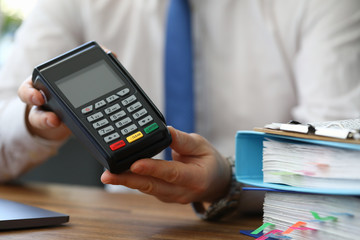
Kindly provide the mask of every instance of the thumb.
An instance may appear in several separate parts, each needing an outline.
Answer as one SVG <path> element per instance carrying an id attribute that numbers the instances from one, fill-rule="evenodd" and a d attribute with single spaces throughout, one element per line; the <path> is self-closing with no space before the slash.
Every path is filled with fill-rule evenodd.
<path id="1" fill-rule="evenodd" d="M 169 126 L 168 128 L 172 137 L 172 142 L 170 146 L 176 152 L 181 155 L 188 155 L 199 156 L 207 153 L 206 145 L 207 146 L 209 146 L 206 139 L 197 134 L 193 133 L 186 133 Z"/>

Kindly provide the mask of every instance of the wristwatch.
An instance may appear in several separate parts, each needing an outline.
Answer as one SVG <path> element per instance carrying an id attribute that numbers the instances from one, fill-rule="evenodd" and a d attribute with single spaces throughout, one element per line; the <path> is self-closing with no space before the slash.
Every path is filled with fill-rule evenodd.
<path id="1" fill-rule="evenodd" d="M 236 181 L 235 174 L 235 161 L 234 157 L 228 157 L 227 159 L 231 165 L 232 171 L 232 176 L 231 185 L 229 191 L 225 197 L 215 202 L 211 203 L 211 204 L 206 210 L 204 203 L 200 202 L 194 202 L 191 204 L 195 212 L 201 219 L 209 221 L 214 221 L 219 220 L 224 217 L 237 212 L 240 206 L 240 202 L 242 189 L 242 184 Z"/>

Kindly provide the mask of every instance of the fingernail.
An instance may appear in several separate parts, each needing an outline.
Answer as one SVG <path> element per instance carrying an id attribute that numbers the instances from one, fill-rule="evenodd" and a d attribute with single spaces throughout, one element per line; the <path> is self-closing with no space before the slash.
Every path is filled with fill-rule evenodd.
<path id="1" fill-rule="evenodd" d="M 135 173 L 139 173 L 138 174 L 142 172 L 143 171 L 143 167 L 141 165 L 133 164 L 135 165 L 131 166 L 130 171 L 131 169 L 131 172 Z"/>
<path id="2" fill-rule="evenodd" d="M 48 126 L 52 127 L 56 127 L 51 121 L 50 122 L 48 118 L 46 121 L 46 122 Z"/>
<path id="3" fill-rule="evenodd" d="M 103 179 L 101 179 L 101 182 L 104 184 L 109 184 L 110 182 L 111 181 L 107 178 Z"/>
<path id="4" fill-rule="evenodd" d="M 101 176 L 101 181 L 103 184 L 107 184 L 111 181 L 110 180 L 108 176 L 104 176 L 106 175 L 106 170 Z"/>
<path id="5" fill-rule="evenodd" d="M 38 106 L 42 104 L 41 103 L 39 99 L 35 97 L 37 96 L 33 95 L 31 101 L 32 99 L 32 102 L 33 104 Z"/>

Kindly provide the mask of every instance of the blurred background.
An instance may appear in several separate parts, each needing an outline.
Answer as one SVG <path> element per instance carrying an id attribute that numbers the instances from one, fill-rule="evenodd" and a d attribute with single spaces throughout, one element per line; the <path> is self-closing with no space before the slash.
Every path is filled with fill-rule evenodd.
<path id="1" fill-rule="evenodd" d="M 0 68 L 3 63 L 6 57 L 9 52 L 14 36 L 15 31 L 19 26 L 24 18 L 28 15 L 31 10 L 36 2 L 36 0 L 0 0 L 0 30 L 1 28 L 0 37 Z"/>
<path id="2" fill-rule="evenodd" d="M 103 171 L 102 167 L 75 138 L 71 137 L 69 141 L 60 149 L 58 154 L 41 165 L 33 169 L 20 178 L 20 181 L 33 181 L 61 183 L 96 186 L 102 187 L 103 185 L 100 181 L 100 176 Z M 16 31 L 26 17 L 31 11 L 37 0 L 0 0 L 0 71 L 3 64 L 9 56 Z"/>

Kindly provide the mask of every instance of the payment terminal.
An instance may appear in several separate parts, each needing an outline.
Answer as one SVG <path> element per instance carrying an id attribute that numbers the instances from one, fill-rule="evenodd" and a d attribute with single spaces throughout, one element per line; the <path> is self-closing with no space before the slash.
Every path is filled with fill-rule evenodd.
<path id="1" fill-rule="evenodd" d="M 92 41 L 63 54 L 36 67 L 33 72 L 33 84 L 43 95 L 46 102 L 44 109 L 54 111 L 74 134 L 104 167 L 114 173 L 119 173 L 128 169 L 132 163 L 138 159 L 152 157 L 171 144 L 171 136 L 166 126 L 164 117 L 154 104 L 118 60 L 110 53 L 106 53 L 96 42 Z"/>

